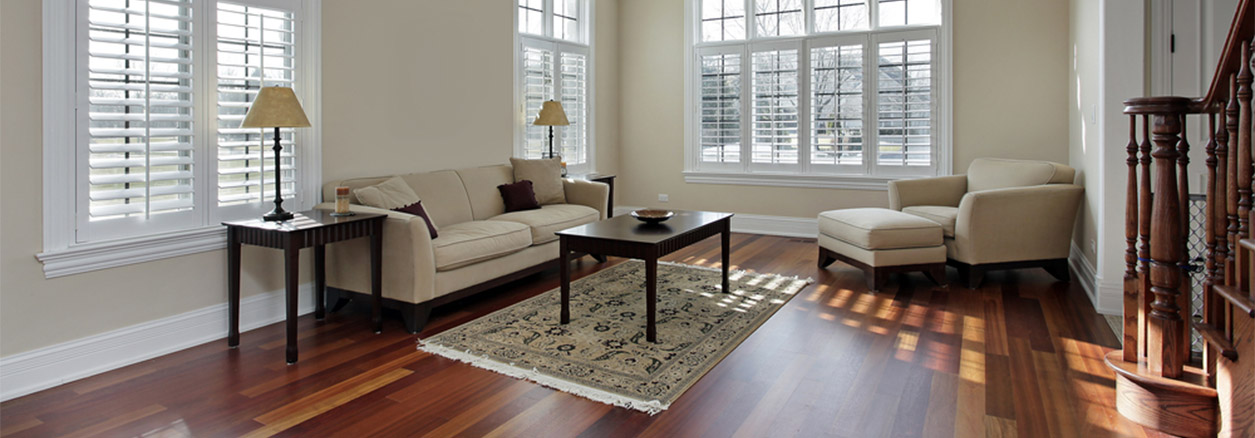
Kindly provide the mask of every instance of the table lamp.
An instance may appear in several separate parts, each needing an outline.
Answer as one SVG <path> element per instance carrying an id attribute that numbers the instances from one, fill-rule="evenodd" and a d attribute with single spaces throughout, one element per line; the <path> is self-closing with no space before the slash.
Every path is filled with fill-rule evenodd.
<path id="1" fill-rule="evenodd" d="M 549 145 L 547 158 L 553 158 L 556 156 L 554 151 L 553 142 L 554 137 L 553 132 L 553 126 L 568 126 L 569 122 L 562 107 L 561 103 L 553 100 L 549 100 L 544 102 L 541 110 L 533 125 L 542 126 L 549 126 L 548 135 Z"/>
<path id="2" fill-rule="evenodd" d="M 280 128 L 289 127 L 307 127 L 311 126 L 292 88 L 286 87 L 263 87 L 250 107 L 242 123 L 240 128 L 274 128 L 275 189 L 274 200 L 275 208 L 263 216 L 264 221 L 282 221 L 292 219 L 294 215 L 282 208 L 280 161 L 280 154 L 282 147 L 280 141 Z"/>

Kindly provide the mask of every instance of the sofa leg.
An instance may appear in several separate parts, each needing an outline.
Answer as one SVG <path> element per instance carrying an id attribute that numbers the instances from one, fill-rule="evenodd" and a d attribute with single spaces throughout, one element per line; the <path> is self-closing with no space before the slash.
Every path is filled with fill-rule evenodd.
<path id="1" fill-rule="evenodd" d="M 836 261 L 836 258 L 833 257 L 830 250 L 819 246 L 818 259 L 818 267 L 823 270 Z"/>
<path id="2" fill-rule="evenodd" d="M 971 289 L 978 289 L 985 275 L 986 270 L 982 267 L 970 265 L 965 263 L 952 263 L 958 271 L 960 283 Z"/>
<path id="3" fill-rule="evenodd" d="M 1066 259 L 1055 259 L 1047 262 L 1043 267 L 1048 273 L 1061 282 L 1070 282 L 1070 274 L 1068 264 Z"/>
<path id="4" fill-rule="evenodd" d="M 328 287 L 326 290 L 326 302 L 331 303 L 329 313 L 336 313 L 343 309 L 351 300 L 347 295 L 342 293 L 339 289 Z"/>
<path id="5" fill-rule="evenodd" d="M 605 255 L 597 254 L 590 254 L 591 257 L 598 263 L 604 263 L 607 261 L 607 257 Z"/>
<path id="6" fill-rule="evenodd" d="M 424 328 L 429 319 L 432 308 L 430 302 L 416 304 L 411 304 L 407 303 L 402 306 L 402 316 L 407 331 L 412 334 L 417 334 Z"/>

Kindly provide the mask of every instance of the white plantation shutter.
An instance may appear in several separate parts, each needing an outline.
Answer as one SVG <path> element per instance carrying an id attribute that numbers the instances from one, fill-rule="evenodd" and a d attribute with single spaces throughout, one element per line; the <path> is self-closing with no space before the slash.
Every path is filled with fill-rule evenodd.
<path id="1" fill-rule="evenodd" d="M 525 127 L 524 152 L 523 157 L 530 159 L 542 158 L 548 152 L 548 126 L 536 126 L 532 124 L 539 113 L 544 101 L 552 99 L 554 95 L 553 73 L 554 69 L 554 58 L 552 50 L 529 46 L 524 46 L 521 60 L 522 64 L 523 122 Z M 558 138 L 555 132 L 555 151 L 558 146 Z"/>
<path id="2" fill-rule="evenodd" d="M 587 130 L 586 126 L 587 108 L 587 56 L 578 53 L 564 52 L 560 56 L 561 85 L 559 96 L 570 125 L 562 128 L 561 153 L 564 161 L 570 166 L 584 164 L 587 160 Z"/>
<path id="3" fill-rule="evenodd" d="M 877 111 L 877 128 L 878 148 L 875 162 L 876 166 L 901 168 L 912 167 L 926 168 L 933 165 L 934 86 L 933 81 L 933 41 L 929 39 L 900 39 L 879 42 L 877 46 L 878 74 Z"/>
<path id="4" fill-rule="evenodd" d="M 295 25 L 293 12 L 221 2 L 217 8 L 216 88 L 217 92 L 217 149 L 217 201 L 219 206 L 250 204 L 264 208 L 273 200 L 276 180 L 273 151 L 274 128 L 238 128 L 261 86 L 295 87 Z M 295 155 L 300 152 L 292 128 L 281 128 L 280 134 L 283 149 L 281 154 L 282 170 L 279 179 L 285 200 L 295 197 L 296 165 Z"/>
<path id="5" fill-rule="evenodd" d="M 752 53 L 753 69 L 751 97 L 753 118 L 751 164 L 795 164 L 799 162 L 798 136 L 799 112 L 799 82 L 798 49 L 783 50 L 769 50 Z"/>
<path id="6" fill-rule="evenodd" d="M 863 78 L 864 50 L 861 44 L 815 47 L 811 51 L 811 147 L 810 158 L 812 166 L 841 165 L 863 167 L 863 151 L 864 137 L 863 130 L 864 82 Z"/>
<path id="7" fill-rule="evenodd" d="M 80 118 L 87 117 L 81 147 L 87 170 L 79 192 L 85 194 L 86 215 L 80 215 L 80 223 L 93 237 L 114 237 L 130 234 L 113 225 L 163 217 L 154 227 L 175 226 L 189 216 L 194 206 L 193 165 L 194 136 L 193 115 L 192 23 L 189 1 L 93 0 L 85 2 L 87 29 L 80 37 L 80 47 L 85 47 L 87 68 L 79 70 L 86 76 L 80 83 Z"/>
<path id="8" fill-rule="evenodd" d="M 740 53 L 713 53 L 700 56 L 699 112 L 700 124 L 699 140 L 700 144 L 699 159 L 703 162 L 712 163 L 735 164 L 740 162 L 742 138 L 741 127 L 742 62 Z"/>

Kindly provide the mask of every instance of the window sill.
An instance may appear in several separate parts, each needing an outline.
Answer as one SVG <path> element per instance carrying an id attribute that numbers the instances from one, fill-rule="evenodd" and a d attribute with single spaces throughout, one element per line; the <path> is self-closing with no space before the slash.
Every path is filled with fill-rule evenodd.
<path id="1" fill-rule="evenodd" d="M 43 265 L 45 278 L 53 278 L 192 254 L 226 248 L 226 228 L 222 226 L 213 226 L 198 229 L 152 236 L 73 246 L 40 253 L 35 256 Z"/>
<path id="2" fill-rule="evenodd" d="M 768 186 L 808 188 L 818 188 L 887 191 L 889 181 L 911 178 L 905 177 L 846 175 L 800 174 L 711 172 L 695 171 L 684 171 L 684 178 L 686 183 Z"/>

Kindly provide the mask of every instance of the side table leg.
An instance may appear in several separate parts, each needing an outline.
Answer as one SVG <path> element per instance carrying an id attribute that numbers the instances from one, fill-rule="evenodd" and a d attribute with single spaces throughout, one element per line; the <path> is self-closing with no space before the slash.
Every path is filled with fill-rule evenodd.
<path id="1" fill-rule="evenodd" d="M 239 343 L 240 281 L 240 258 L 241 246 L 238 231 L 233 227 L 228 227 L 228 245 L 227 249 L 228 257 L 228 281 L 229 323 L 228 346 L 232 348 L 238 347 Z"/>
<path id="2" fill-rule="evenodd" d="M 297 363 L 298 358 L 297 335 L 299 270 L 299 246 L 290 242 L 286 247 L 285 252 L 286 314 L 286 360 L 289 365 Z"/>
<path id="3" fill-rule="evenodd" d="M 569 323 L 570 317 L 569 306 L 570 308 L 570 274 L 568 244 L 566 237 L 560 237 L 559 250 L 559 262 L 560 284 L 561 300 L 560 323 L 565 324 Z"/>
<path id="4" fill-rule="evenodd" d="M 314 285 L 315 315 L 316 320 L 325 320 L 326 285 L 325 276 L 325 245 L 317 245 L 313 247 L 314 259 Z"/>
<path id="5" fill-rule="evenodd" d="M 725 219 L 723 229 L 721 233 L 722 265 L 722 293 L 731 293 L 729 281 L 730 259 L 730 220 Z"/>
<path id="6" fill-rule="evenodd" d="M 378 334 L 382 332 L 382 229 L 383 219 L 375 221 L 370 238 L 371 254 L 372 313 L 372 320 L 375 333 Z"/>
<path id="7" fill-rule="evenodd" d="M 647 337 L 647 341 L 657 343 L 656 324 L 657 278 L 657 256 L 651 256 L 645 260 L 646 264 L 646 288 L 647 328 L 646 333 Z"/>

